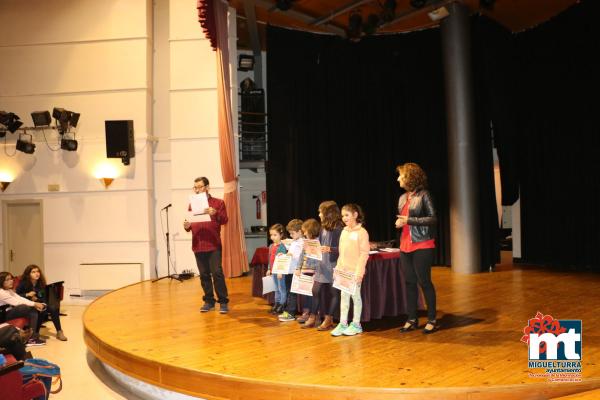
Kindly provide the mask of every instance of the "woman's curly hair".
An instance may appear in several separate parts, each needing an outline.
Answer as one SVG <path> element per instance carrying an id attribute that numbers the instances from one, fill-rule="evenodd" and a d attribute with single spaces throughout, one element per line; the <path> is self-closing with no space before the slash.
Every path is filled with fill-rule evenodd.
<path id="1" fill-rule="evenodd" d="M 398 173 L 404 175 L 404 181 L 405 187 L 409 192 L 422 190 L 427 188 L 427 175 L 423 170 L 418 164 L 409 162 L 401 165 L 398 165 L 396 169 Z"/>

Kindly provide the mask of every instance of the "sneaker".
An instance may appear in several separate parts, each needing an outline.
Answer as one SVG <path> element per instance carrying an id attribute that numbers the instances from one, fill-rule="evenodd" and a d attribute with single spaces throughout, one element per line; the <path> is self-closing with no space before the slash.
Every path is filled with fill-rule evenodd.
<path id="1" fill-rule="evenodd" d="M 201 308 L 200 307 L 200 312 L 204 313 L 209 311 L 214 310 L 215 307 L 214 304 L 206 303 L 205 302 Z"/>
<path id="2" fill-rule="evenodd" d="M 280 322 L 283 322 L 294 321 L 296 318 L 292 315 L 286 311 L 285 311 L 281 314 L 280 314 L 278 318 Z"/>
<path id="3" fill-rule="evenodd" d="M 346 336 L 353 336 L 362 333 L 363 331 L 362 327 L 358 324 L 357 324 L 353 322 L 341 333 Z"/>
<path id="4" fill-rule="evenodd" d="M 27 341 L 26 346 L 42 346 L 46 345 L 46 341 L 40 338 L 31 338 Z"/>
<path id="5" fill-rule="evenodd" d="M 330 332 L 331 335 L 336 337 L 341 336 L 348 327 L 348 325 L 340 322 L 333 331 Z"/>
<path id="6" fill-rule="evenodd" d="M 227 314 L 229 312 L 229 308 L 227 303 L 220 303 L 220 311 L 219 309 L 220 314 Z"/>

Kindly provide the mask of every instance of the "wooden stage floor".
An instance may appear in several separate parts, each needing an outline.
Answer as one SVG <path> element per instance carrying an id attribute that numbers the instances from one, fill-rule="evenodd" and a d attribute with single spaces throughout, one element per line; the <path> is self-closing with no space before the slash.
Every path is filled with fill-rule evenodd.
<path id="1" fill-rule="evenodd" d="M 200 314 L 202 296 L 198 277 L 181 283 L 164 279 L 155 283 L 147 281 L 112 292 L 98 299 L 87 308 L 84 317 L 84 333 L 87 346 L 101 360 L 128 375 L 170 390 L 209 399 L 543 399 L 581 393 L 600 388 L 600 322 L 596 314 L 600 299 L 600 273 L 566 272 L 540 267 L 499 267 L 496 272 L 471 275 L 458 275 L 443 267 L 433 268 L 433 278 L 438 292 L 438 317 L 444 328 L 432 335 L 423 335 L 420 330 L 402 334 L 397 330 L 404 320 L 386 318 L 364 324 L 365 333 L 355 337 L 332 338 L 328 332 L 303 329 L 295 322 L 281 323 L 268 313 L 265 300 L 251 297 L 251 276 L 227 280 L 232 309 L 227 316 L 212 312 Z M 537 311 L 562 319 L 582 319 L 582 382 L 549 383 L 545 379 L 529 377 L 527 345 L 520 341 L 523 329 Z"/>

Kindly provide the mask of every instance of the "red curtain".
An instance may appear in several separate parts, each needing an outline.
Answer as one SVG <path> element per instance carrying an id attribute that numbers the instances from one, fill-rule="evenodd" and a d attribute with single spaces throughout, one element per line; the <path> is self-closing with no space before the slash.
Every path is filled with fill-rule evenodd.
<path id="1" fill-rule="evenodd" d="M 228 213 L 229 221 L 222 230 L 223 248 L 222 257 L 223 269 L 225 276 L 230 277 L 240 276 L 249 269 L 239 202 L 237 170 L 236 166 L 230 93 L 230 81 L 227 16 L 228 6 L 224 2 L 217 0 L 199 0 L 198 6 L 200 21 L 206 36 L 211 42 L 211 46 L 216 50 L 217 72 L 218 125 L 219 133 L 219 143 L 222 175 L 224 183 L 224 200 Z"/>

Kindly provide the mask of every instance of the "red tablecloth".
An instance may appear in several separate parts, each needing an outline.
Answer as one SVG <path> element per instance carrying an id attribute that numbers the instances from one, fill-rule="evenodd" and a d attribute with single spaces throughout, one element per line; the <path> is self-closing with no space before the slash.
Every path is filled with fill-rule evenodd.
<path id="1" fill-rule="evenodd" d="M 366 321 L 373 319 L 379 319 L 385 316 L 394 316 L 406 314 L 406 296 L 404 275 L 400 266 L 399 252 L 382 252 L 370 255 L 363 280 L 361 290 L 363 305 L 361 320 Z M 251 264 L 253 268 L 253 275 L 252 296 L 257 297 L 262 297 L 262 278 L 265 274 L 268 264 L 268 247 L 256 248 Z M 264 296 L 269 302 L 273 302 L 273 293 Z M 423 308 L 422 296 L 419 298 L 419 309 Z"/>

